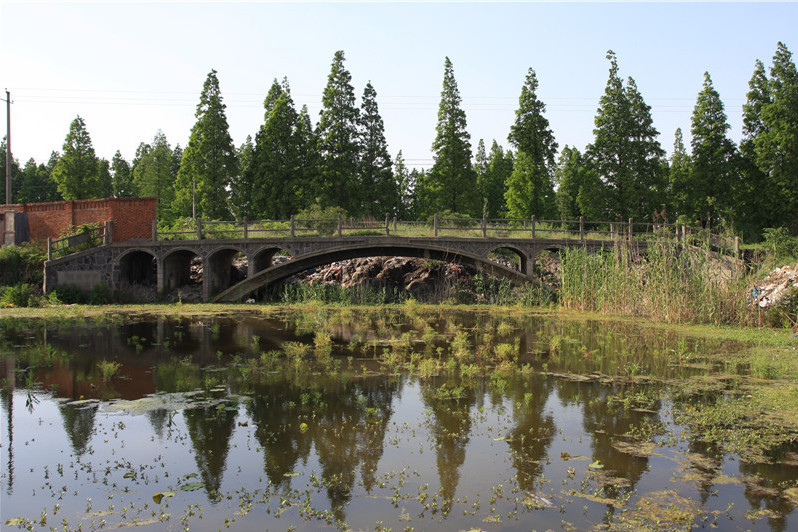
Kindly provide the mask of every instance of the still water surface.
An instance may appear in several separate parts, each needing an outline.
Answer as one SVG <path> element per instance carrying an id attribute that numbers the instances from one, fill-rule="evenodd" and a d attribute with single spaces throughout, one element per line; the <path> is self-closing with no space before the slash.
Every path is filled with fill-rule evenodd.
<path id="1" fill-rule="evenodd" d="M 785 488 L 798 481 L 798 461 L 755 465 L 702 444 L 674 422 L 672 384 L 716 373 L 717 353 L 733 353 L 739 345 L 685 338 L 673 333 L 628 324 L 546 316 L 467 312 L 309 308 L 198 319 L 141 317 L 88 322 L 0 321 L 2 460 L 0 524 L 41 529 L 95 530 L 135 525 L 152 530 L 287 530 L 350 529 L 435 530 L 612 530 L 717 528 L 723 530 L 798 530 L 798 518 Z"/>

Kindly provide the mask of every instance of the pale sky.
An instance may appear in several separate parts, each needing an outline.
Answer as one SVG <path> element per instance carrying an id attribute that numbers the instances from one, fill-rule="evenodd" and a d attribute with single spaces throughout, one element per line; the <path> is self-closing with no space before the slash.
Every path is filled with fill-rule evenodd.
<path id="1" fill-rule="evenodd" d="M 738 144 L 741 136 L 741 112 L 756 58 L 770 66 L 779 40 L 798 55 L 798 3 L 601 3 L 462 3 L 353 3 L 189 2 L 81 2 L 0 0 L 0 87 L 12 91 L 12 149 L 22 165 L 31 157 L 45 163 L 53 149 L 60 151 L 71 122 L 78 114 L 84 119 L 98 156 L 110 159 L 118 149 L 129 162 L 140 142 L 150 142 L 160 128 L 172 146 L 187 144 L 203 82 L 211 69 L 217 69 L 233 141 L 238 146 L 263 123 L 263 100 L 273 79 L 288 76 L 297 108 L 306 103 L 316 123 L 334 52 L 343 49 L 358 101 L 368 80 L 374 85 L 392 157 L 401 149 L 408 166 L 429 167 L 446 55 L 452 60 L 474 150 L 481 137 L 489 148 L 493 139 L 508 148 L 507 137 L 528 67 L 535 68 L 540 85 L 537 96 L 547 105 L 546 115 L 561 149 L 566 144 L 583 149 L 593 138 L 594 116 L 608 77 L 607 49 L 617 53 L 621 77 L 633 77 L 651 110 L 664 149 L 671 152 L 675 128 L 682 127 L 689 148 L 690 115 L 707 70 L 724 103 L 732 129 L 728 135 Z M 0 130 L 4 136 L 6 113 L 3 109 Z"/>

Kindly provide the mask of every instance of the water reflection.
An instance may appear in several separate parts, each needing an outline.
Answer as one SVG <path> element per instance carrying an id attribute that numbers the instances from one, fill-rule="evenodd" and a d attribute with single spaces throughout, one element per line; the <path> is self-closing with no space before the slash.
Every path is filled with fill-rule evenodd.
<path id="1" fill-rule="evenodd" d="M 43 501 L 25 502 L 19 493 L 41 490 L 41 481 L 24 478 L 21 492 L 15 469 L 20 439 L 14 431 L 31 431 L 32 419 L 51 409 L 75 461 L 90 463 L 97 447 L 97 465 L 117 459 L 145 463 L 159 446 L 176 451 L 186 440 L 195 459 L 179 459 L 182 478 L 197 475 L 205 488 L 205 497 L 221 510 L 240 488 L 241 477 L 263 471 L 269 483 L 248 480 L 243 490 L 259 491 L 265 500 L 277 493 L 281 511 L 293 516 L 262 528 L 301 525 L 308 516 L 298 509 L 306 490 L 318 490 L 332 518 L 364 530 L 374 524 L 363 521 L 365 500 L 374 505 L 375 520 L 387 511 L 393 529 L 431 513 L 438 521 L 423 521 L 410 525 L 420 529 L 470 528 L 519 510 L 518 500 L 538 492 L 555 501 L 535 514 L 544 529 L 559 526 L 564 517 L 554 508 L 578 492 L 587 497 L 588 511 L 563 510 L 567 521 L 584 527 L 602 521 L 611 528 L 622 499 L 651 486 L 653 477 L 666 479 L 652 455 L 666 424 L 665 382 L 706 372 L 695 353 L 724 347 L 621 324 L 544 319 L 527 315 L 497 317 L 486 312 L 466 313 L 332 310 L 323 308 L 284 315 L 196 320 L 158 318 L 91 326 L 86 323 L 5 325 L 0 334 L 0 395 L 7 466 L 2 479 L 9 501 L 35 512 Z M 710 508 L 718 491 L 762 514 L 769 530 L 788 530 L 792 509 L 779 490 L 798 477 L 795 465 L 730 465 L 729 457 L 691 436 L 682 446 L 682 469 L 670 464 L 684 484 L 678 487 Z M 100 436 L 124 412 L 141 419 L 137 443 L 124 450 Z M 516 502 L 499 499 L 482 508 L 459 502 L 503 484 L 512 487 Z M 410 468 L 420 470 L 404 491 L 386 486 L 385 476 Z M 580 467 L 591 474 L 576 479 L 564 442 L 589 455 Z M 44 401 L 26 416 L 20 408 L 20 388 Z M 146 490 L 175 491 L 174 475 L 149 484 Z M 499 449 L 498 458 L 480 453 L 487 437 Z M 121 401 L 142 401 L 120 414 L 108 414 Z M 105 489 L 85 481 L 71 489 L 74 493 Z M 674 356 L 689 356 L 695 364 L 673 364 Z M 427 498 L 424 485 L 440 486 L 433 498 Z M 741 477 L 738 483 L 729 483 L 730 467 Z M 485 479 L 473 477 L 475 471 L 489 472 Z M 432 449 L 433 458 L 415 449 Z"/>
<path id="2" fill-rule="evenodd" d="M 224 403 L 220 403 L 216 405 L 185 410 L 183 415 L 193 448 L 196 462 L 202 481 L 205 486 L 209 499 L 215 499 L 220 490 L 222 475 L 225 469 L 231 436 L 235 427 L 237 412 L 237 407 Z"/>
<path id="3" fill-rule="evenodd" d="M 99 404 L 95 403 L 83 404 L 85 403 L 79 403 L 75 404 L 63 404 L 58 406 L 61 413 L 64 429 L 69 438 L 74 453 L 79 457 L 85 453 L 87 449 L 89 441 L 94 431 L 95 419 Z"/>

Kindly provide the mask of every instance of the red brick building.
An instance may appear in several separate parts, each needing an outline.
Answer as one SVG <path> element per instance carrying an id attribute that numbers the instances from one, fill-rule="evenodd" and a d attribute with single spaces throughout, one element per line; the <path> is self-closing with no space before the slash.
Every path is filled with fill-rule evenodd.
<path id="1" fill-rule="evenodd" d="M 8 245 L 31 240 L 44 240 L 61 236 L 70 227 L 93 223 L 112 222 L 113 242 L 124 242 L 138 238 L 146 239 L 151 238 L 153 225 L 157 215 L 157 197 L 145 198 L 113 198 L 78 200 L 54 202 L 0 205 L 0 245 Z"/>

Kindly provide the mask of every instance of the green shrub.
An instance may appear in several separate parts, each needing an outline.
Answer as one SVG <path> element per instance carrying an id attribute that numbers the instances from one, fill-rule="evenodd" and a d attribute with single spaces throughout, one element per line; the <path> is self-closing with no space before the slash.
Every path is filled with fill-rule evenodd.
<path id="1" fill-rule="evenodd" d="M 43 279 L 43 265 L 46 258 L 46 251 L 39 245 L 35 243 L 23 243 L 25 244 L 0 247 L 0 286 L 8 286 L 23 283 L 35 286 L 41 286 Z"/>
<path id="2" fill-rule="evenodd" d="M 88 297 L 88 303 L 92 305 L 102 305 L 110 303 L 111 299 L 110 293 L 107 285 L 105 284 L 99 283 L 94 285 Z"/>
<path id="3" fill-rule="evenodd" d="M 30 285 L 23 283 L 19 283 L 15 285 L 6 287 L 3 291 L 0 297 L 0 306 L 5 307 L 23 307 L 36 306 L 38 302 L 38 298 L 34 295 Z"/>
<path id="4" fill-rule="evenodd" d="M 67 285 L 63 286 L 56 286 L 52 291 L 53 297 L 64 304 L 85 304 L 87 301 L 87 296 L 81 289 L 74 285 Z"/>
<path id="5" fill-rule="evenodd" d="M 798 258 L 798 237 L 792 237 L 784 226 L 777 228 L 768 228 L 763 231 L 764 241 L 763 245 L 766 250 L 774 256 L 776 260 L 794 259 Z"/>

